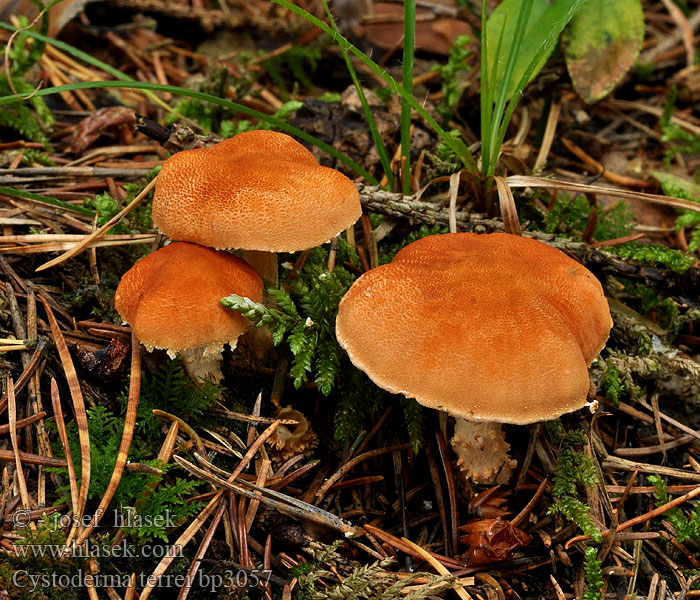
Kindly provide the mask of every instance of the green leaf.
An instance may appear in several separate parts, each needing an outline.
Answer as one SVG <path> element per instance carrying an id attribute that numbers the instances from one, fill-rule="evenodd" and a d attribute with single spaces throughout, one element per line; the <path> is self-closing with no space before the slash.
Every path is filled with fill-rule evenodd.
<path id="1" fill-rule="evenodd" d="M 588 0 L 585 9 L 576 14 L 562 36 L 562 40 L 567 66 L 576 91 L 589 103 L 599 100 L 609 93 L 633 65 L 640 51 L 644 35 L 644 20 L 641 0 Z"/>
<path id="2" fill-rule="evenodd" d="M 572 17 L 587 0 L 534 0 L 525 28 L 521 43 L 517 44 L 517 30 L 519 13 L 524 4 L 523 0 L 505 0 L 494 10 L 487 22 L 486 35 L 488 48 L 496 48 L 503 32 L 502 40 L 497 52 L 489 52 L 487 58 L 488 72 L 493 73 L 494 60 L 497 64 L 495 82 L 497 90 L 505 84 L 508 98 L 524 88 L 526 84 L 534 78 L 549 57 L 559 35 Z M 516 54 L 514 67 L 506 83 L 502 81 L 506 72 L 507 59 L 512 53 Z"/>

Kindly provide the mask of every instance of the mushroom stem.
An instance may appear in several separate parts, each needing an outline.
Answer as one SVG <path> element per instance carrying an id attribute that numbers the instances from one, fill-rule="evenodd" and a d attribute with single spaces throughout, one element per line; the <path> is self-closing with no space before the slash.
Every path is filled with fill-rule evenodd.
<path id="1" fill-rule="evenodd" d="M 273 252 L 253 250 L 242 250 L 242 258 L 251 265 L 265 282 L 275 287 L 278 287 L 278 262 L 277 253 Z M 266 327 L 253 327 L 248 329 L 247 334 L 248 346 L 258 358 L 264 357 L 270 353 L 274 346 L 271 333 Z M 268 308 L 275 308 L 278 306 L 271 297 L 265 291 L 262 302 Z"/>
<path id="2" fill-rule="evenodd" d="M 180 355 L 184 369 L 191 379 L 196 383 L 201 383 L 208 381 L 218 384 L 223 378 L 223 373 L 221 369 L 223 357 L 223 345 L 212 345 L 193 348 L 180 351 Z M 235 348 L 235 343 L 232 343 L 232 347 Z"/>
<path id="3" fill-rule="evenodd" d="M 252 266 L 261 277 L 265 281 L 275 286 L 278 286 L 278 266 L 277 253 L 264 251 L 252 250 L 243 250 L 242 255 L 244 260 Z"/>
<path id="4" fill-rule="evenodd" d="M 451 440 L 451 444 L 457 456 L 457 464 L 467 480 L 477 484 L 491 484 L 495 481 L 501 483 L 506 481 L 517 464 L 515 460 L 511 459 L 508 453 L 510 446 L 505 440 L 505 435 L 501 423 L 486 421 L 470 421 L 456 416 L 454 436 Z"/>

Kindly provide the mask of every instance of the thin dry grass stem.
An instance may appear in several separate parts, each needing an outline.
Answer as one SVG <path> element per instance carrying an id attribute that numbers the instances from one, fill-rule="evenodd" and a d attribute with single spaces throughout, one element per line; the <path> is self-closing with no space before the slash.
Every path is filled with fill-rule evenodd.
<path id="1" fill-rule="evenodd" d="M 315 460 L 306 464 L 285 476 L 281 477 L 278 481 L 271 485 L 270 488 L 278 491 L 283 489 L 294 481 L 318 466 L 322 462 L 319 460 Z M 298 455 L 298 458 L 303 459 L 303 455 Z"/>
<path id="2" fill-rule="evenodd" d="M 427 562 L 441 575 L 450 575 L 450 571 L 446 568 L 439 561 L 435 559 L 433 555 L 407 538 L 404 537 L 400 540 L 415 552 L 414 553 Z M 462 585 L 458 584 L 452 588 L 459 597 L 463 600 L 473 600 L 471 596 Z"/>
<path id="3" fill-rule="evenodd" d="M 18 455 L 23 463 L 53 467 L 66 467 L 67 465 L 65 460 L 22 451 L 18 451 Z M 13 450 L 0 449 L 0 462 L 11 462 L 15 460 L 15 454 Z"/>
<path id="4" fill-rule="evenodd" d="M 529 109 L 525 106 L 522 106 L 520 113 L 520 122 L 515 137 L 507 142 L 508 151 L 513 151 L 519 148 L 526 140 L 531 127 L 532 120 Z"/>
<path id="5" fill-rule="evenodd" d="M 268 534 L 265 541 L 263 555 L 263 570 L 268 572 L 271 568 L 271 536 L 272 535 Z M 262 583 L 267 598 L 270 600 L 272 599 L 270 586 L 269 581 Z"/>
<path id="6" fill-rule="evenodd" d="M 269 424 L 277 420 L 275 418 L 250 415 L 229 410 L 221 406 L 213 408 L 212 412 L 219 413 L 225 415 L 227 418 L 255 424 Z M 285 425 L 297 425 L 298 421 L 291 419 L 279 419 L 280 424 Z"/>
<path id="7" fill-rule="evenodd" d="M 46 298 L 40 294 L 39 298 L 44 306 L 48 319 L 53 338 L 65 373 L 72 399 L 75 418 L 78 428 L 81 453 L 81 478 L 74 523 L 80 522 L 86 503 L 89 489 L 91 464 L 90 459 L 90 444 L 85 406 L 77 374 L 65 340 L 50 306 Z M 76 526 L 73 524 L 66 541 L 67 548 L 77 531 Z M 66 446 L 66 453 L 70 452 L 70 448 Z"/>
<path id="8" fill-rule="evenodd" d="M 88 236 L 81 242 L 60 256 L 38 267 L 35 271 L 41 271 L 47 269 L 63 262 L 79 253 L 99 237 L 103 235 L 113 227 L 126 215 L 145 199 L 157 181 L 157 177 L 150 181 L 138 195 L 123 209 L 118 214 L 113 217 L 104 225 Z"/>
<path id="9" fill-rule="evenodd" d="M 700 212 L 700 203 L 678 198 L 620 189 L 547 179 L 538 177 L 516 175 L 507 177 L 506 182 L 512 188 L 524 188 L 529 187 L 547 189 L 555 189 L 592 194 L 599 194 L 643 201 L 648 203 L 674 207 L 695 212 Z"/>
<path id="10" fill-rule="evenodd" d="M 661 421 L 658 399 L 658 393 L 653 393 L 651 399 L 651 404 L 654 420 L 654 424 L 664 462 L 667 460 L 667 449 L 664 440 L 664 433 Z"/>
<path id="11" fill-rule="evenodd" d="M 381 428 L 393 411 L 393 406 L 389 405 L 379 419 L 376 420 L 373 426 L 354 451 L 351 456 L 357 455 L 363 452 L 371 440 Z"/>
<path id="12" fill-rule="evenodd" d="M 378 255 L 376 234 L 373 230 L 369 217 L 366 213 L 363 213 L 361 219 L 364 238 L 364 243 L 367 250 L 367 255 L 369 258 L 369 269 L 372 269 L 376 267 L 378 263 Z"/>
<path id="13" fill-rule="evenodd" d="M 56 380 L 52 376 L 51 381 L 51 398 L 58 435 L 65 452 L 69 483 L 72 510 L 74 514 L 78 514 L 78 496 L 79 496 L 76 476 L 71 454 L 68 448 L 70 448 L 60 400 L 60 396 L 58 386 Z"/>
<path id="14" fill-rule="evenodd" d="M 435 433 L 440 458 L 444 472 L 447 489 L 447 494 L 449 505 L 450 529 L 452 544 L 452 551 L 455 556 L 459 555 L 459 548 L 460 538 L 458 529 L 459 525 L 459 507 L 457 497 L 457 492 L 455 483 L 456 479 L 446 439 L 441 428 L 436 428 Z"/>
<path id="15" fill-rule="evenodd" d="M 457 233 L 457 228 L 456 211 L 458 190 L 460 181 L 460 172 L 450 175 L 449 192 L 449 229 L 450 233 Z"/>
<path id="16" fill-rule="evenodd" d="M 518 527 L 527 518 L 546 490 L 549 483 L 548 479 L 546 478 L 542 480 L 535 493 L 525 506 L 510 522 L 514 527 Z"/>
<path id="17" fill-rule="evenodd" d="M 9 431 L 16 470 L 15 470 L 22 505 L 25 510 L 30 510 L 31 506 L 25 478 L 24 474 L 24 470 L 19 450 L 16 429 L 16 402 L 14 386 L 11 376 L 8 375 L 7 380 L 8 399 L 9 397 L 8 408 Z M 36 525 L 30 521 L 30 526 L 33 531 L 36 531 Z"/>
<path id="18" fill-rule="evenodd" d="M 208 517 L 217 507 L 223 495 L 223 490 L 218 490 L 205 507 L 175 542 L 171 548 L 180 548 L 185 546 L 201 528 Z M 237 476 L 243 471 L 267 439 L 272 435 L 279 425 L 279 421 L 275 421 L 266 429 L 250 447 L 231 475 L 230 481 L 234 481 Z M 162 558 L 147 581 L 147 585 L 143 590 L 140 596 L 140 600 L 146 600 L 155 588 L 160 577 L 165 573 L 172 562 L 176 557 L 174 553 L 169 551 L 167 555 Z M 174 457 L 179 464 L 187 461 Z M 192 465 L 196 469 L 208 476 L 205 472 Z"/>
<path id="19" fill-rule="evenodd" d="M 615 99 L 610 99 L 605 103 L 623 111 L 638 110 L 650 114 L 659 118 L 663 117 L 664 109 L 638 101 L 634 101 Z M 681 118 L 676 115 L 671 117 L 671 122 L 679 126 L 690 133 L 696 135 L 700 135 L 700 127 Z M 693 18 L 700 23 L 700 12 L 697 12 Z"/>
<path id="20" fill-rule="evenodd" d="M 22 419 L 16 420 L 14 424 L 16 430 L 21 429 L 43 419 L 47 414 L 43 411 L 38 413 Z M 6 425 L 0 425 L 0 434 L 6 435 L 6 434 L 10 433 L 10 425 L 8 424 Z"/>
<path id="21" fill-rule="evenodd" d="M 14 85 L 11 73 L 12 62 L 10 58 L 10 51 L 14 41 L 22 32 L 33 28 L 36 24 L 43 16 L 46 9 L 42 9 L 27 26 L 19 26 L 19 19 L 14 15 L 11 20 L 17 29 L 11 34 L 4 49 L 4 70 L 7 81 L 12 91 L 16 96 L 20 96 Z M 34 90 L 26 96 L 22 96 L 23 101 L 29 99 L 44 85 L 40 82 Z"/>
<path id="22" fill-rule="evenodd" d="M 91 151 L 70 162 L 62 166 L 65 167 L 70 167 L 79 165 L 99 159 L 107 157 L 119 157 L 128 154 L 149 153 L 147 152 L 155 153 L 158 147 L 156 144 L 134 144 L 130 145 L 107 146 L 101 147 Z"/>
<path id="23" fill-rule="evenodd" d="M 629 187 L 643 188 L 644 189 L 652 187 L 652 184 L 646 181 L 612 172 L 608 170 L 598 161 L 589 155 L 581 148 L 566 138 L 561 138 L 561 140 L 568 150 L 588 166 L 594 169 L 604 178 L 616 184 Z"/>
<path id="24" fill-rule="evenodd" d="M 197 450 L 202 456 L 206 455 L 206 449 L 200 437 L 194 429 L 181 418 L 161 410 L 157 409 L 153 409 L 152 412 L 154 416 L 167 423 L 170 424 L 177 422 L 181 431 L 189 436 L 195 444 Z"/>
<path id="25" fill-rule="evenodd" d="M 378 540 L 386 544 L 395 550 L 408 554 L 418 559 L 424 558 L 419 554 L 409 545 L 405 543 L 399 538 L 371 524 L 364 524 L 363 527 L 365 531 Z M 468 566 L 463 562 L 446 556 L 442 556 L 431 552 L 430 554 L 440 562 L 445 567 L 455 570 L 463 570 Z"/>
<path id="26" fill-rule="evenodd" d="M 555 575 L 550 575 L 550 580 L 554 589 L 557 599 L 558 600 L 568 600 L 562 589 L 560 585 L 554 576 Z"/>
<path id="27" fill-rule="evenodd" d="M 206 554 L 226 508 L 226 503 L 222 501 L 207 530 L 203 539 L 199 546 L 186 575 L 184 584 L 180 589 L 177 600 L 186 600 L 190 592 L 192 583 L 195 579 L 197 573 L 201 565 L 202 560 Z"/>
<path id="28" fill-rule="evenodd" d="M 433 484 L 434 493 L 441 522 L 443 532 L 451 531 L 447 521 L 447 513 L 440 475 L 433 451 L 430 446 L 426 446 L 425 450 L 431 477 Z M 448 554 L 454 549 L 450 547 L 450 536 L 445 534 L 443 537 L 443 545 L 445 554 Z"/>
<path id="29" fill-rule="evenodd" d="M 134 333 L 132 333 L 130 376 L 130 381 L 124 426 L 117 457 L 110 480 L 98 507 L 88 526 L 81 532 L 76 541 L 77 546 L 84 542 L 101 519 L 102 515 L 106 512 L 116 492 L 122 477 L 132 443 L 140 394 L 141 378 L 141 368 L 140 345 L 139 341 Z"/>
<path id="30" fill-rule="evenodd" d="M 695 50 L 694 45 L 693 32 L 688 20 L 678 6 L 670 0 L 662 0 L 663 3 L 669 14 L 678 26 L 679 32 L 685 48 L 687 66 L 692 66 L 695 62 Z"/>
<path id="31" fill-rule="evenodd" d="M 136 573 L 132 573 L 131 577 L 124 596 L 124 600 L 135 600 L 136 596 L 136 590 L 135 586 L 136 580 Z"/>
<path id="32" fill-rule="evenodd" d="M 263 458 L 260 463 L 256 463 L 256 467 L 258 467 L 258 474 L 255 485 L 260 488 L 264 488 L 272 462 L 267 458 Z M 256 499 L 251 499 L 249 503 L 245 518 L 246 531 L 250 531 L 260 504 L 260 500 Z M 257 496 L 262 495 L 258 493 Z"/>
<path id="33" fill-rule="evenodd" d="M 500 208 L 506 232 L 515 235 L 522 236 L 522 231 L 520 227 L 517 211 L 513 194 L 504 178 L 498 176 L 494 178 L 497 188 Z M 455 227 L 456 229 L 456 220 Z"/>
<path id="34" fill-rule="evenodd" d="M 141 236 L 139 233 L 133 236 L 122 240 L 105 239 L 93 241 L 83 245 L 73 242 L 38 244 L 26 246 L 16 246 L 0 247 L 0 252 L 7 254 L 30 254 L 70 250 L 78 246 L 85 248 L 93 249 L 99 247 L 110 247 L 132 245 L 136 245 L 154 242 L 158 236 L 152 235 Z"/>
<path id="35" fill-rule="evenodd" d="M 44 414 L 41 394 L 40 373 L 35 371 L 30 378 L 28 386 L 28 411 L 35 415 Z M 38 340 L 38 327 L 36 307 L 36 294 L 31 290 L 27 296 L 26 316 L 27 328 L 27 334 L 30 339 Z M 35 431 L 38 448 L 40 453 L 52 457 L 52 452 L 48 435 L 42 417 L 36 421 Z M 46 506 L 46 473 L 41 465 L 38 470 L 37 481 L 37 503 L 41 506 Z M 32 359 L 28 352 L 23 352 L 21 361 L 25 369 Z"/>
<path id="36" fill-rule="evenodd" d="M 75 247 L 92 235 L 68 234 L 30 234 L 24 235 L 4 236 L 0 238 L 0 254 L 25 254 L 69 250 Z M 111 236 L 107 239 L 93 240 L 84 246 L 90 248 L 139 244 L 146 244 L 154 242 L 157 236 L 153 234 L 127 234 Z"/>
<path id="37" fill-rule="evenodd" d="M 594 242 L 588 243 L 588 246 L 592 248 L 603 248 L 622 244 L 640 239 L 646 236 L 646 233 L 638 233 L 613 239 L 601 241 L 602 242 Z"/>
<path id="38" fill-rule="evenodd" d="M 674 427 L 690 435 L 699 440 L 700 440 L 700 432 L 693 429 L 676 420 L 662 412 L 658 410 L 658 415 L 660 419 L 668 423 Z M 648 404 L 644 399 L 639 399 L 638 402 L 641 406 L 650 411 L 653 412 L 653 407 Z"/>
<path id="39" fill-rule="evenodd" d="M 700 495 L 700 485 L 689 492 L 644 514 L 628 520 L 619 525 L 614 533 L 623 531 L 651 520 L 688 501 Z M 567 549 L 577 542 L 584 541 L 590 539 L 588 535 L 581 535 L 572 538 L 566 542 L 565 547 Z M 601 532 L 604 537 L 611 533 L 611 529 L 607 529 Z"/>
<path id="40" fill-rule="evenodd" d="M 700 482 L 700 473 L 692 472 L 681 469 L 637 462 L 614 456 L 609 455 L 602 461 L 602 466 L 608 469 L 632 471 L 637 470 L 644 473 L 648 473 L 692 481 L 696 481 Z"/>
<path id="41" fill-rule="evenodd" d="M 557 127 L 562 104 L 560 99 L 554 99 L 551 104 L 544 133 L 540 147 L 533 169 L 534 173 L 539 173 L 545 165 L 552 145 Z"/>
<path id="42" fill-rule="evenodd" d="M 178 456 L 174 456 L 175 460 L 179 465 L 202 479 L 220 487 L 252 500 L 257 500 L 280 512 L 294 517 L 313 521 L 335 529 L 347 535 L 357 533 L 357 529 L 335 515 L 317 507 L 285 494 L 273 490 L 269 488 L 260 487 L 242 479 L 237 480 L 230 477 L 226 480 L 206 470 L 201 468 Z M 200 457 L 200 461 L 209 468 L 211 464 Z M 242 522 L 245 526 L 245 517 Z M 221 489 L 217 494 L 222 493 Z"/>
<path id="43" fill-rule="evenodd" d="M 244 497 L 240 497 L 237 505 L 235 525 L 239 542 L 239 549 L 241 562 L 243 566 L 251 566 L 251 559 L 249 549 L 247 530 L 245 526 L 245 504 L 246 500 Z"/>
<path id="44" fill-rule="evenodd" d="M 318 490 L 315 495 L 316 502 L 320 502 L 323 499 L 330 488 L 334 484 L 347 474 L 352 468 L 364 461 L 378 456 L 400 450 L 408 449 L 412 446 L 409 444 L 401 444 L 399 445 L 376 449 L 354 457 L 342 465 L 332 476 L 328 478 Z"/>
<path id="45" fill-rule="evenodd" d="M 99 600 L 99 597 L 97 593 L 97 590 L 94 584 L 94 581 L 90 575 L 94 575 L 100 571 L 95 558 L 90 558 L 88 562 L 89 573 L 85 579 L 85 586 L 87 589 L 90 600 Z"/>

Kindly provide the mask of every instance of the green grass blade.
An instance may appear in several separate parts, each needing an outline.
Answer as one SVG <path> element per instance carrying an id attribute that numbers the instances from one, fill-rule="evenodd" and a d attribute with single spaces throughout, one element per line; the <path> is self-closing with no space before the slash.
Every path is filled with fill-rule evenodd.
<path id="1" fill-rule="evenodd" d="M 39 90 L 33 95 L 39 97 L 67 91 L 82 89 L 109 88 L 119 88 L 148 90 L 158 92 L 168 92 L 175 95 L 188 97 L 212 103 L 263 121 L 300 138 L 316 146 L 341 162 L 363 177 L 372 185 L 377 185 L 376 179 L 357 163 L 328 144 L 301 130 L 288 124 L 282 120 L 259 112 L 234 102 L 205 93 L 169 85 L 135 81 L 89 81 L 87 82 L 80 82 Z M 0 97 L 0 105 L 11 104 L 23 101 L 22 97 L 12 95 Z"/>
<path id="2" fill-rule="evenodd" d="M 74 205 L 63 201 L 46 196 L 22 190 L 18 190 L 0 185 L 0 194 L 16 197 L 29 199 L 56 207 L 68 210 L 89 216 L 94 217 L 95 211 L 79 206 Z"/>
<path id="3" fill-rule="evenodd" d="M 500 82 L 494 80 L 493 84 L 497 89 L 495 105 L 493 109 L 496 118 L 492 124 L 491 130 L 487 134 L 489 138 L 489 170 L 484 174 L 489 175 L 494 174 L 500 149 L 498 137 L 504 121 L 506 105 L 509 95 L 509 90 L 520 46 L 522 42 L 534 0 L 522 0 L 515 28 L 515 35 L 513 41 L 510 45 L 503 77 Z M 505 28 L 505 20 L 504 27 L 501 33 L 501 37 Z"/>
<path id="4" fill-rule="evenodd" d="M 456 140 L 447 134 L 444 130 L 426 110 L 411 95 L 406 93 L 391 76 L 364 53 L 349 42 L 346 38 L 339 34 L 336 35 L 332 28 L 318 18 L 287 0 L 271 0 L 277 4 L 304 18 L 308 22 L 314 25 L 330 36 L 337 43 L 359 58 L 369 68 L 386 82 L 390 88 L 408 102 L 438 135 L 444 143 L 452 149 L 470 173 L 477 173 L 476 164 L 465 143 L 460 139 Z"/>
<path id="5" fill-rule="evenodd" d="M 390 188 L 393 188 L 393 175 L 389 158 L 385 147 L 378 130 L 375 120 L 365 96 L 364 91 L 360 83 L 355 70 L 350 59 L 347 49 L 340 45 L 347 68 L 359 97 L 366 120 L 379 155 L 383 170 L 387 178 Z M 322 1 L 330 23 L 334 31 L 334 35 L 340 35 L 334 19 L 326 0 Z"/>
<path id="6" fill-rule="evenodd" d="M 486 77 L 482 81 L 482 87 L 481 91 L 482 101 L 485 105 L 482 114 L 481 145 L 482 174 L 487 178 L 496 171 L 492 159 L 494 140 L 493 130 L 498 129 L 501 115 L 495 109 L 495 98 L 498 82 L 497 78 L 498 64 L 498 59 L 495 59 L 490 72 L 488 66 L 488 56 L 482 56 L 482 67 Z M 500 57 L 507 21 L 507 13 L 495 48 L 495 56 Z M 482 4 L 482 43 L 486 45 L 488 37 L 486 34 L 485 19 L 486 4 L 484 0 Z"/>
<path id="7" fill-rule="evenodd" d="M 415 30 L 416 0 L 404 0 L 404 33 L 403 56 L 403 72 L 402 87 L 406 95 L 402 96 L 401 115 L 401 152 L 404 176 L 403 181 L 403 191 L 405 195 L 411 193 L 410 180 L 411 161 L 410 163 L 411 137 L 410 133 L 411 125 L 411 106 L 406 98 L 412 97 L 413 69 L 415 46 Z"/>

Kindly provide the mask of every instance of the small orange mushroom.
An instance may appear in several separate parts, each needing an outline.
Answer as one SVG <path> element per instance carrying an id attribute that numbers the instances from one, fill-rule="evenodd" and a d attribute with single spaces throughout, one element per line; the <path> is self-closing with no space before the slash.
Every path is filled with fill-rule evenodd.
<path id="1" fill-rule="evenodd" d="M 508 447 L 499 431 L 490 428 L 484 431 L 467 422 L 487 422 L 522 424 L 551 419 L 585 406 L 590 385 L 587 368 L 606 342 L 613 321 L 601 285 L 588 270 L 559 251 L 543 243 L 513 235 L 457 233 L 426 237 L 403 248 L 391 263 L 372 270 L 360 277 L 341 300 L 336 325 L 336 336 L 353 363 L 382 388 L 411 397 L 426 406 L 442 410 L 466 422 L 459 424 L 453 445 L 474 452 L 458 461 L 464 469 L 479 465 L 473 478 L 484 482 L 509 461 L 504 457 Z"/>
<path id="2" fill-rule="evenodd" d="M 178 242 L 164 247 L 140 260 L 122 277 L 115 295 L 115 307 L 124 320 L 131 325 L 136 335 L 147 349 L 164 348 L 172 358 L 179 352 L 192 379 L 212 378 L 217 381 L 221 379 L 220 362 L 221 352 L 226 342 L 234 349 L 238 338 L 247 328 L 248 322 L 243 316 L 222 306 L 219 299 L 234 293 L 258 302 L 262 299 L 262 281 L 253 268 L 244 261 L 228 253 L 190 243 Z"/>

